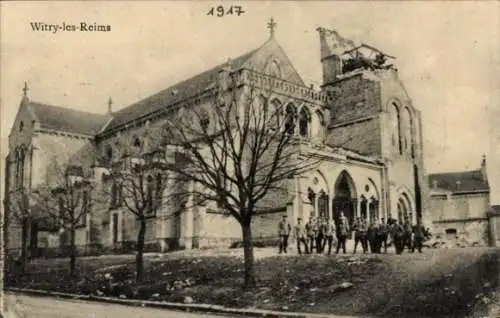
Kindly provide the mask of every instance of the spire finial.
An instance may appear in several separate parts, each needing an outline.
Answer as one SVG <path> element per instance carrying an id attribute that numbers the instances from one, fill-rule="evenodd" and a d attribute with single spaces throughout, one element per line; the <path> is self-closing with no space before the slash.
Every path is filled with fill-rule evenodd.
<path id="1" fill-rule="evenodd" d="M 108 114 L 111 114 L 112 112 L 112 106 L 113 102 L 111 97 L 109 97 L 108 102 Z"/>
<path id="2" fill-rule="evenodd" d="M 275 31 L 277 24 L 274 19 L 275 18 L 271 17 L 267 25 L 267 26 L 270 31 L 270 37 L 273 38 L 274 36 Z"/>
<path id="3" fill-rule="evenodd" d="M 26 80 L 24 83 L 23 92 L 23 96 L 26 97 L 27 97 L 27 94 L 29 90 Z"/>

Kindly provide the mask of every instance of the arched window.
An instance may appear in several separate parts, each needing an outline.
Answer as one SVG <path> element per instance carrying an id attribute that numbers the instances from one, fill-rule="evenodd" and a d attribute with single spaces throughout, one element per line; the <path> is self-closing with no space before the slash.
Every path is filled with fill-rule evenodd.
<path id="1" fill-rule="evenodd" d="M 112 145 L 107 145 L 105 155 L 106 155 L 106 159 L 109 161 L 111 161 L 113 157 L 113 150 L 111 146 Z"/>
<path id="2" fill-rule="evenodd" d="M 398 104 L 392 103 L 390 109 L 391 118 L 390 118 L 392 126 L 392 143 L 395 148 L 398 149 L 399 153 L 402 154 L 403 150 L 401 138 L 401 117 L 399 109 L 397 105 Z"/>
<path id="3" fill-rule="evenodd" d="M 135 148 L 141 148 L 141 144 L 142 145 L 140 140 L 138 136 L 134 136 L 133 139 L 133 143 L 132 143 Z"/>
<path id="4" fill-rule="evenodd" d="M 411 153 L 412 147 L 413 147 L 412 142 L 412 116 L 408 107 L 405 107 L 405 108 L 403 112 L 403 126 L 404 132 L 402 137 L 403 141 L 403 148 L 405 152 L 410 153 Z"/>
<path id="5" fill-rule="evenodd" d="M 294 134 L 296 122 L 295 123 L 296 117 L 296 110 L 293 104 L 288 104 L 286 108 L 285 119 L 285 132 L 289 134 Z"/>
<path id="6" fill-rule="evenodd" d="M 25 158 L 25 152 L 24 148 L 20 148 L 18 154 L 17 168 L 16 177 L 17 180 L 16 183 L 18 187 L 23 187 L 24 185 L 24 178 Z"/>
<path id="7" fill-rule="evenodd" d="M 282 104 L 279 99 L 276 98 L 271 101 L 269 109 L 269 117 L 271 120 L 271 122 L 275 122 L 276 123 L 276 127 L 279 127 L 281 123 L 281 115 L 282 109 L 281 111 Z"/>
<path id="8" fill-rule="evenodd" d="M 324 133 L 324 118 L 323 113 L 319 110 L 317 110 L 314 115 L 314 119 L 311 124 L 313 132 L 313 137 L 322 137 Z"/>
<path id="9" fill-rule="evenodd" d="M 146 214 L 150 214 L 154 213 L 153 204 L 153 189 L 154 191 L 153 177 L 150 175 L 149 174 L 146 178 L 147 183 L 146 186 L 146 202 L 145 202 L 147 207 L 146 210 Z"/>
<path id="10" fill-rule="evenodd" d="M 156 191 L 155 209 L 155 213 L 156 213 L 158 209 L 162 207 L 163 189 L 164 185 L 163 184 L 163 178 L 162 174 L 158 173 L 156 176 Z"/>
<path id="11" fill-rule="evenodd" d="M 379 204 L 378 200 L 374 197 L 373 196 L 370 198 L 369 209 L 370 220 L 378 220 L 379 218 Z"/>
<path id="12" fill-rule="evenodd" d="M 318 213 L 319 217 L 325 218 L 329 216 L 328 205 L 328 197 L 326 193 L 322 190 L 319 192 L 318 199 Z"/>
<path id="13" fill-rule="evenodd" d="M 360 214 L 362 219 L 367 219 L 367 199 L 362 195 L 360 199 Z"/>
<path id="14" fill-rule="evenodd" d="M 22 132 L 24 127 L 24 125 L 23 121 L 21 121 L 19 127 L 19 131 Z"/>
<path id="15" fill-rule="evenodd" d="M 412 158 L 416 157 L 415 156 L 415 139 L 414 137 L 416 133 L 415 130 L 413 117 L 409 108 L 406 108 L 408 126 L 407 129 L 407 137 L 409 144 L 409 150 L 411 154 Z"/>
<path id="16" fill-rule="evenodd" d="M 203 131 L 207 131 L 208 128 L 210 123 L 210 119 L 208 113 L 205 111 L 201 111 L 199 115 L 199 119 L 200 127 L 201 127 Z"/>
<path id="17" fill-rule="evenodd" d="M 273 60 L 270 65 L 270 75 L 275 77 L 278 78 L 282 78 L 282 76 L 281 69 L 277 60 Z"/>
<path id="18" fill-rule="evenodd" d="M 299 132 L 300 136 L 304 137 L 308 137 L 309 135 L 309 124 L 311 117 L 309 112 L 307 108 L 303 107 L 300 112 L 299 115 Z"/>

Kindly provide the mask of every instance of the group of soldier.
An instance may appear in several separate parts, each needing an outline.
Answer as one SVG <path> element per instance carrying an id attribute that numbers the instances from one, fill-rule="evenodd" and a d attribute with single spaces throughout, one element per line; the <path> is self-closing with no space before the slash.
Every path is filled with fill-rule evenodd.
<path id="1" fill-rule="evenodd" d="M 296 225 L 292 227 L 285 214 L 279 223 L 278 232 L 280 238 L 279 247 L 279 253 L 287 253 L 289 236 L 296 238 L 297 252 L 302 255 L 302 245 L 306 254 L 313 253 L 314 249 L 319 255 L 327 250 L 329 256 L 332 250 L 332 246 L 336 245 L 336 251 L 337 255 L 342 248 L 344 255 L 346 252 L 346 241 L 352 237 L 352 233 L 354 233 L 354 248 L 353 253 L 356 253 L 359 244 L 363 252 L 381 253 L 383 248 L 384 253 L 387 253 L 387 246 L 394 245 L 396 254 L 401 254 L 406 247 L 411 253 L 417 249 L 421 254 L 424 241 L 430 236 L 428 229 L 425 229 L 420 218 L 415 225 L 408 218 L 404 221 L 390 218 L 386 221 L 383 217 L 379 220 L 372 220 L 369 222 L 365 219 L 357 217 L 351 225 L 341 211 L 340 216 L 336 221 L 327 217 L 325 218 L 321 217 L 317 219 L 312 216 L 305 224 L 301 218 L 298 218 Z"/>

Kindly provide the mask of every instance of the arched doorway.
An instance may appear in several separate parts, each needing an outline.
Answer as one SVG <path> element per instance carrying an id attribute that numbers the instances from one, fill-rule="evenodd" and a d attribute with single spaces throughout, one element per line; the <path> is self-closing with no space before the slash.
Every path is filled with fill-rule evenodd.
<path id="1" fill-rule="evenodd" d="M 356 197 L 356 191 L 354 183 L 351 177 L 346 170 L 343 170 L 335 182 L 334 195 L 332 203 L 332 208 L 333 216 L 334 220 L 338 221 L 341 212 L 343 212 L 345 217 L 346 217 L 351 225 L 356 215 L 357 200 Z"/>
<path id="2" fill-rule="evenodd" d="M 404 192 L 399 198 L 397 204 L 398 220 L 403 222 L 407 220 L 408 220 L 413 223 L 413 214 L 411 204 L 408 197 Z"/>

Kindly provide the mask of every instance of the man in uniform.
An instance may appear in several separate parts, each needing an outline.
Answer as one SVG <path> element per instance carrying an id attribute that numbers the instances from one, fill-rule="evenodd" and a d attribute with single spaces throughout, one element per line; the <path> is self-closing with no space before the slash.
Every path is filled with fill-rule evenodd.
<path id="1" fill-rule="evenodd" d="M 309 219 L 309 220 L 306 225 L 306 232 L 309 245 L 309 250 L 311 254 L 312 254 L 315 242 L 315 221 L 313 217 L 311 216 Z"/>
<path id="2" fill-rule="evenodd" d="M 354 223 L 353 226 L 353 230 L 355 233 L 355 242 L 354 247 L 353 254 L 355 254 L 357 249 L 358 243 L 361 243 L 362 248 L 364 253 L 366 253 L 366 245 L 367 227 L 365 222 L 358 217 Z"/>
<path id="3" fill-rule="evenodd" d="M 408 251 L 411 252 L 412 250 L 412 226 L 411 221 L 407 218 L 406 218 L 403 227 L 404 225 L 405 239 L 403 244 L 403 251 L 404 249 L 404 248 L 408 247 Z"/>
<path id="4" fill-rule="evenodd" d="M 403 251 L 406 237 L 405 236 L 405 231 L 403 223 L 400 219 L 397 224 L 395 224 L 393 228 L 393 235 L 396 254 L 401 254 Z"/>
<path id="5" fill-rule="evenodd" d="M 316 249 L 318 254 L 323 252 L 324 244 L 324 238 L 325 222 L 323 217 L 320 217 L 318 221 L 317 227 L 316 242 Z"/>
<path id="6" fill-rule="evenodd" d="M 327 218 L 324 234 L 325 234 L 325 246 L 327 242 L 328 244 L 328 255 L 331 255 L 331 251 L 333 242 L 335 235 L 335 225 L 334 221 Z"/>
<path id="7" fill-rule="evenodd" d="M 372 219 L 368 227 L 367 232 L 367 238 L 370 248 L 370 252 L 372 253 L 376 253 L 377 241 L 376 243 L 377 236 L 376 238 L 377 233 L 377 229 L 376 224 L 374 219 Z"/>
<path id="8" fill-rule="evenodd" d="M 279 253 L 281 254 L 282 252 L 287 253 L 288 241 L 289 236 L 291 231 L 291 226 L 287 219 L 287 215 L 283 215 L 282 219 L 279 223 L 278 226 L 278 234 L 280 239 L 279 246 Z"/>
<path id="9" fill-rule="evenodd" d="M 337 228 L 338 226 L 337 234 L 337 238 L 338 240 L 337 245 L 336 254 L 338 254 L 341 247 L 342 247 L 344 255 L 345 253 L 346 255 L 346 242 L 349 231 L 350 231 L 348 221 L 345 217 L 342 211 L 341 210 Z"/>
<path id="10" fill-rule="evenodd" d="M 427 236 L 427 232 L 421 222 L 421 217 L 417 218 L 417 224 L 415 225 L 413 229 L 414 237 L 414 242 L 412 248 L 412 252 L 414 252 L 416 247 L 419 253 L 422 253 L 422 246 L 426 236 Z"/>
<path id="11" fill-rule="evenodd" d="M 384 218 L 382 218 L 380 223 L 378 227 L 377 236 L 377 241 L 378 245 L 377 247 L 380 253 L 381 252 L 382 244 L 384 248 L 384 252 L 387 253 L 387 249 L 388 231 L 388 226 L 386 223 Z"/>
<path id="12" fill-rule="evenodd" d="M 304 244 L 305 248 L 305 253 L 309 255 L 309 250 L 307 245 L 306 236 L 307 235 L 305 226 L 302 222 L 302 221 L 301 217 L 297 219 L 297 223 L 295 226 L 295 233 L 297 248 L 298 254 L 302 254 L 301 249 L 301 244 Z"/>

